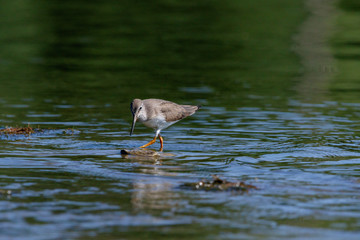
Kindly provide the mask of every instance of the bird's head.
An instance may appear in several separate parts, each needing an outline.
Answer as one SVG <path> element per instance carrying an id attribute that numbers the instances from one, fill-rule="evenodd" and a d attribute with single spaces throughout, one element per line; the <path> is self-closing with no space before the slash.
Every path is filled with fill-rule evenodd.
<path id="1" fill-rule="evenodd" d="M 133 117 L 132 125 L 131 127 L 130 136 L 131 136 L 134 130 L 136 121 L 137 121 L 139 114 L 143 109 L 143 103 L 141 99 L 134 99 L 131 104 L 130 107 Z"/>

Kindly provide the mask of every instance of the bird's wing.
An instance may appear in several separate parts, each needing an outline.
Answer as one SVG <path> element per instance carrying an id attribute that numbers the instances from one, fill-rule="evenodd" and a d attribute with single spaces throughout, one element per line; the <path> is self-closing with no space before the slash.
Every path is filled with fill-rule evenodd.
<path id="1" fill-rule="evenodd" d="M 180 105 L 177 104 L 172 102 L 166 101 L 165 101 L 160 104 L 160 110 L 163 114 L 165 117 L 166 121 L 171 122 L 180 120 L 188 116 L 186 109 Z"/>
<path id="2" fill-rule="evenodd" d="M 160 107 L 161 105 L 160 111 L 164 114 L 166 121 L 177 121 L 189 116 L 195 113 L 199 108 L 199 106 L 185 105 L 179 105 L 175 103 L 169 101 L 165 101 L 160 104 Z"/>

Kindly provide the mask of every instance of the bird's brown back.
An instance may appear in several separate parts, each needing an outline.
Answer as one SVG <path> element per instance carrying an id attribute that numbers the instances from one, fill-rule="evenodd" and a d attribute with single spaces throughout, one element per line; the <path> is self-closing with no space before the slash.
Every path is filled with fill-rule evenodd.
<path id="1" fill-rule="evenodd" d="M 159 112 L 163 114 L 165 118 L 166 121 L 170 122 L 174 121 L 178 121 L 195 113 L 199 108 L 199 106 L 185 105 L 180 105 L 169 101 L 158 99 L 148 99 L 149 102 L 156 103 L 157 107 L 149 109 L 149 114 L 151 115 L 155 114 Z"/>

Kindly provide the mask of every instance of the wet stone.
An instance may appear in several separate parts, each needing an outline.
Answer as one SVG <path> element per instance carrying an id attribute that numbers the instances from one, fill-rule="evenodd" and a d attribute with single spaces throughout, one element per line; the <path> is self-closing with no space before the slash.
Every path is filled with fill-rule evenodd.
<path id="1" fill-rule="evenodd" d="M 125 157 L 140 157 L 159 158 L 164 158 L 176 156 L 174 154 L 161 152 L 156 151 L 151 149 L 141 148 L 137 148 L 135 149 L 122 149 L 120 153 Z"/>

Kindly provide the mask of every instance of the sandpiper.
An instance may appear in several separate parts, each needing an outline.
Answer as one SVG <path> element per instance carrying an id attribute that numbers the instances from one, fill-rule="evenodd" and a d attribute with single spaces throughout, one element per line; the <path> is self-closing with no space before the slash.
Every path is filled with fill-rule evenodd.
<path id="1" fill-rule="evenodd" d="M 180 105 L 173 102 L 159 99 L 147 99 L 143 100 L 139 99 L 134 99 L 130 105 L 131 111 L 133 115 L 133 119 L 131 128 L 130 135 L 131 136 L 134 130 L 135 124 L 138 119 L 141 122 L 146 126 L 154 129 L 156 133 L 154 139 L 139 148 L 144 148 L 154 144 L 158 136 L 159 136 L 161 146 L 159 151 L 163 151 L 163 139 L 160 134 L 161 130 L 162 130 L 179 121 L 184 118 L 194 114 L 201 106 L 185 105 Z"/>

